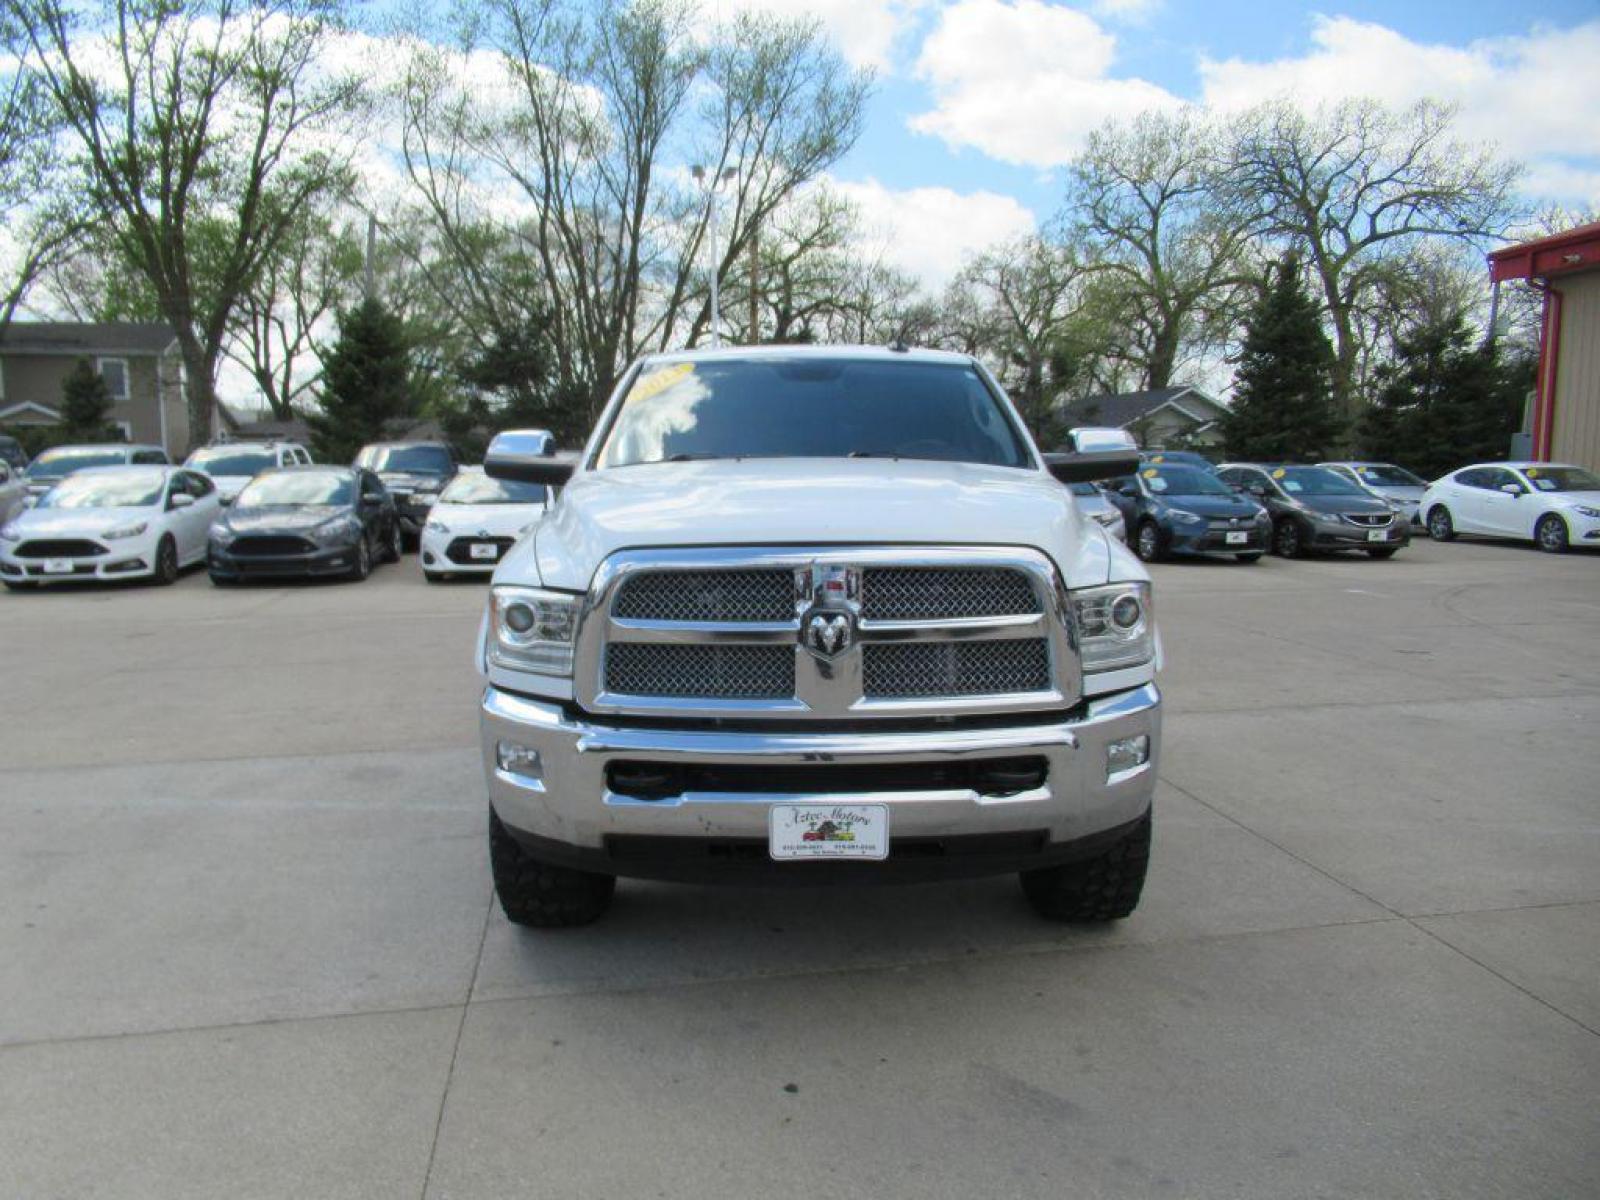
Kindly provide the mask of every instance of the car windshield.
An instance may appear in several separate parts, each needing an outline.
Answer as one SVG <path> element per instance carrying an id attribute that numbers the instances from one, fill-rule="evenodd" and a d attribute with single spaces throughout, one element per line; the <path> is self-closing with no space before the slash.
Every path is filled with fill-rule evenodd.
<path id="1" fill-rule="evenodd" d="M 1354 468 L 1362 482 L 1373 487 L 1427 487 L 1426 482 L 1412 473 L 1397 466 L 1381 464 L 1373 465 L 1359 465 Z"/>
<path id="2" fill-rule="evenodd" d="M 440 495 L 439 503 L 465 505 L 514 504 L 544 504 L 547 500 L 548 493 L 545 485 L 495 479 L 476 472 L 457 475 Z"/>
<path id="3" fill-rule="evenodd" d="M 269 450 L 232 447 L 219 447 L 198 450 L 188 458 L 185 465 L 205 472 L 214 476 L 243 476 L 254 475 L 277 465 L 275 452 Z"/>
<path id="4" fill-rule="evenodd" d="M 1198 453 L 1186 451 L 1158 451 L 1147 455 L 1147 461 L 1153 465 L 1180 465 L 1192 467 L 1207 473 L 1214 472 L 1214 466 L 1210 461 Z"/>
<path id="5" fill-rule="evenodd" d="M 304 506 L 325 505 L 346 505 L 352 502 L 354 482 L 349 474 L 333 471 L 308 471 L 286 470 L 260 475 L 242 490 L 235 503 L 238 508 L 274 505 Z"/>
<path id="6" fill-rule="evenodd" d="M 1285 491 L 1292 495 L 1363 495 L 1362 489 L 1341 475 L 1329 469 L 1317 467 L 1280 467 L 1270 470 L 1271 478 Z"/>
<path id="7" fill-rule="evenodd" d="M 1554 466 L 1540 466 L 1525 469 L 1524 473 L 1535 489 L 1547 492 L 1600 491 L 1600 479 L 1588 471 L 1576 467 Z"/>
<path id="8" fill-rule="evenodd" d="M 138 471 L 130 473 L 75 475 L 63 480 L 39 499 L 38 507 L 53 509 L 86 509 L 153 506 L 161 500 L 165 479 L 161 473 Z"/>
<path id="9" fill-rule="evenodd" d="M 814 357 L 772 358 L 657 364 L 646 368 L 632 384 L 599 453 L 600 468 L 657 462 L 717 458 L 907 458 L 1025 467 L 1029 462 L 1024 443 L 975 368 L 963 364 Z"/>
<path id="10" fill-rule="evenodd" d="M 86 448 L 60 448 L 42 452 L 27 469 L 26 473 L 29 478 L 56 478 L 87 467 L 118 465 L 127 463 L 127 451 L 118 449 Z"/>
<path id="11" fill-rule="evenodd" d="M 383 446 L 371 447 L 363 451 L 359 461 L 361 465 L 378 472 L 417 472 L 435 474 L 448 474 L 453 466 L 449 452 L 445 447 L 436 445 L 415 445 L 411 446 Z"/>
<path id="12" fill-rule="evenodd" d="M 1146 465 L 1141 472 L 1145 485 L 1153 494 L 1162 495 L 1203 496 L 1207 495 L 1230 496 L 1234 493 L 1215 476 L 1208 472 L 1195 467 L 1187 466 Z"/>

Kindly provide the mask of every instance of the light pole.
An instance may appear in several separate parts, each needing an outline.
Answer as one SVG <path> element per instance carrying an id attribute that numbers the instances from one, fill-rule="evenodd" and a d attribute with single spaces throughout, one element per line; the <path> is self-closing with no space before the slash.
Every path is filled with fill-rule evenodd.
<path id="1" fill-rule="evenodd" d="M 729 167 L 712 176 L 708 188 L 710 211 L 711 277 L 710 281 L 711 299 L 711 343 L 713 348 L 720 347 L 720 317 L 718 239 L 718 194 L 721 184 L 732 180 L 736 175 L 736 169 Z M 691 167 L 692 176 L 704 185 L 710 174 L 706 168 L 698 163 Z"/>

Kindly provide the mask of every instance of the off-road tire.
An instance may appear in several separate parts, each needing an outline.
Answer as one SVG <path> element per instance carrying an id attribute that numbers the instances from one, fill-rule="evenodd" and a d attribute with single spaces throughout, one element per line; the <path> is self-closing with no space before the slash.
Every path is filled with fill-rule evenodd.
<path id="1" fill-rule="evenodd" d="M 1456 535 L 1451 514 L 1445 506 L 1437 505 L 1428 512 L 1426 525 L 1430 538 L 1435 541 L 1446 542 L 1454 539 Z"/>
<path id="2" fill-rule="evenodd" d="M 1151 844 L 1152 816 L 1148 812 L 1128 835 L 1093 859 L 1020 873 L 1023 894 L 1039 915 L 1049 920 L 1074 923 L 1099 923 L 1128 917 L 1138 905 L 1147 872 Z"/>
<path id="3" fill-rule="evenodd" d="M 593 922 L 608 910 L 615 892 L 615 876 L 592 873 L 542 862 L 528 853 L 505 828 L 491 807 L 489 817 L 489 842 L 492 877 L 502 910 L 513 924 L 543 928 L 582 926 Z"/>
<path id="4" fill-rule="evenodd" d="M 1372 559 L 1384 560 L 1393 558 L 1400 547 L 1388 547 L 1386 548 L 1372 548 L 1365 551 Z"/>
<path id="5" fill-rule="evenodd" d="M 1540 550 L 1547 553 L 1560 554 L 1564 553 L 1569 549 L 1570 539 L 1568 528 L 1563 518 L 1555 513 L 1548 513 L 1537 522 L 1534 531 L 1534 542 Z"/>

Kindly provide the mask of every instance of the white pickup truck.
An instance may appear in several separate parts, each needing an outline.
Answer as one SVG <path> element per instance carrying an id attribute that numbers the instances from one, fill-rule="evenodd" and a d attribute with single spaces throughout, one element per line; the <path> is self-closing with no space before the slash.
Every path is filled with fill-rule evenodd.
<path id="1" fill-rule="evenodd" d="M 496 568 L 478 649 L 492 875 L 507 918 L 531 926 L 592 922 L 610 906 L 617 877 L 761 883 L 927 880 L 1015 872 L 1036 911 L 1054 920 L 1106 921 L 1134 911 L 1147 869 L 1160 726 L 1159 649 L 1145 567 L 1077 507 L 1065 483 L 1126 474 L 1137 466 L 1129 451 L 1041 455 L 996 381 L 970 356 L 897 349 L 772 347 L 656 355 L 634 365 L 620 383 L 580 456 L 553 453 L 544 435 L 501 434 L 485 457 L 490 476 L 562 487 L 560 501 Z"/>

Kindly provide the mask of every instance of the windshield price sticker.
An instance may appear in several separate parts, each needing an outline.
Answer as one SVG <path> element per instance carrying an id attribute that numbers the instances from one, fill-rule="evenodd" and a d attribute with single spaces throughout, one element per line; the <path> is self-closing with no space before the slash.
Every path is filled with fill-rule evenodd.
<path id="1" fill-rule="evenodd" d="M 883 860 L 888 856 L 889 809 L 885 804 L 815 803 L 811 804 L 776 804 L 769 808 L 769 853 L 774 860 L 832 858 Z"/>

